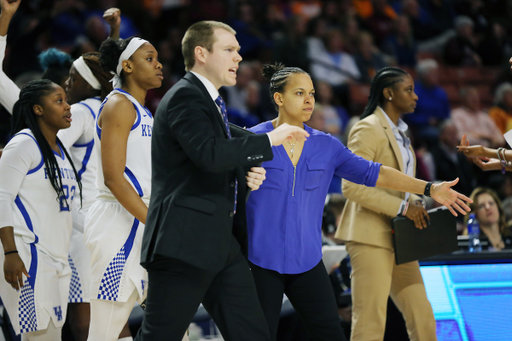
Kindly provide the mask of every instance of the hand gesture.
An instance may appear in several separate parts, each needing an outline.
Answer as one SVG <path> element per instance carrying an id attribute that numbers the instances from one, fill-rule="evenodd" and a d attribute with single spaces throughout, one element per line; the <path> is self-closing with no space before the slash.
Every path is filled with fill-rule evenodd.
<path id="1" fill-rule="evenodd" d="M 13 16 L 19 7 L 21 0 L 1 0 L 0 2 L 1 14 L 3 15 L 5 14 L 10 16 L 11 17 Z"/>
<path id="2" fill-rule="evenodd" d="M 282 145 L 286 140 L 290 141 L 294 140 L 299 141 L 305 141 L 309 135 L 305 130 L 301 128 L 296 126 L 292 126 L 286 123 L 284 123 L 272 131 L 268 133 L 271 139 L 273 146 L 277 146 Z"/>
<path id="3" fill-rule="evenodd" d="M 266 175 L 266 170 L 262 167 L 252 167 L 250 171 L 246 173 L 248 174 L 246 176 L 247 186 L 249 187 L 253 190 L 258 190 L 260 186 L 266 178 L 265 173 Z"/>
<path id="4" fill-rule="evenodd" d="M 478 167 L 484 171 L 497 170 L 501 170 L 502 168 L 502 163 L 497 159 L 493 159 L 485 157 L 474 157 L 476 158 L 472 158 L 473 163 L 477 165 Z"/>
<path id="5" fill-rule="evenodd" d="M 457 148 L 458 151 L 464 153 L 465 156 L 469 158 L 480 157 L 486 157 L 488 148 L 478 145 L 470 146 L 469 140 L 467 138 L 467 134 L 464 134 L 461 139 L 461 143 L 460 144 Z"/>
<path id="6" fill-rule="evenodd" d="M 121 23 L 121 13 L 120 9 L 113 7 L 108 9 L 104 12 L 103 17 L 104 19 L 111 28 L 119 28 Z"/>
<path id="7" fill-rule="evenodd" d="M 23 285 L 23 274 L 28 277 L 30 277 L 27 271 L 23 262 L 17 253 L 12 253 L 5 256 L 4 265 L 4 275 L 5 279 L 14 289 L 19 290 Z"/>
<path id="8" fill-rule="evenodd" d="M 424 207 L 420 204 L 420 203 L 416 202 L 414 203 L 410 203 L 405 216 L 409 219 L 413 221 L 417 229 L 422 229 L 427 227 L 427 223 L 426 219 L 430 220 L 428 213 Z"/>
<path id="9" fill-rule="evenodd" d="M 458 178 L 450 182 L 444 182 L 437 184 L 433 184 L 431 188 L 431 197 L 438 202 L 443 205 L 447 207 L 450 212 L 455 216 L 457 216 L 456 210 L 457 211 L 464 215 L 471 210 L 466 203 L 472 203 L 473 201 L 464 195 L 459 193 L 455 191 L 451 188 L 458 183 L 459 179 Z"/>
<path id="10" fill-rule="evenodd" d="M 121 17 L 121 13 L 120 9 L 113 7 L 106 10 L 103 15 L 104 20 L 105 20 L 110 27 L 110 32 L 109 37 L 114 39 L 118 39 L 120 34 Z"/>

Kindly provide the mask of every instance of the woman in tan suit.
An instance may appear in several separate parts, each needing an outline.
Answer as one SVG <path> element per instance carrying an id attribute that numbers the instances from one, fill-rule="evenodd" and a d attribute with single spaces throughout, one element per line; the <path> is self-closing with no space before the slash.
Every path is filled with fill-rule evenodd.
<path id="1" fill-rule="evenodd" d="M 343 194 L 348 198 L 335 238 L 345 239 L 352 266 L 352 292 L 353 308 L 351 340 L 383 340 L 385 327 L 387 300 L 389 295 L 404 316 L 410 340 L 436 340 L 436 324 L 431 306 L 427 298 L 424 285 L 417 261 L 396 266 L 391 231 L 391 219 L 400 214 L 412 219 L 418 229 L 426 227 L 424 216 L 429 217 L 418 196 L 389 189 L 365 187 L 343 180 Z M 411 176 L 415 174 L 415 156 L 409 140 L 404 134 L 408 127 L 401 119 L 402 114 L 414 112 L 418 98 L 414 91 L 414 82 L 411 76 L 400 68 L 388 67 L 379 70 L 371 84 L 369 102 L 360 120 L 351 130 L 348 142 L 348 148 L 363 158 L 394 168 Z"/>

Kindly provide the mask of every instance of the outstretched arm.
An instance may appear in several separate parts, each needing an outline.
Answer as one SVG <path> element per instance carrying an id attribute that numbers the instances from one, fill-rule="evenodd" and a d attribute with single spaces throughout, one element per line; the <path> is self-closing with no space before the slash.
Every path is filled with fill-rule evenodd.
<path id="1" fill-rule="evenodd" d="M 427 182 L 409 176 L 395 169 L 386 166 L 382 166 L 376 186 L 396 190 L 403 192 L 408 192 L 420 194 L 424 193 Z M 453 190 L 451 187 L 458 183 L 458 178 L 450 182 L 444 182 L 432 185 L 430 192 L 432 198 L 441 204 L 446 206 L 453 215 L 457 216 L 456 210 L 457 211 L 464 215 L 471 210 L 466 204 L 466 202 L 473 202 L 468 197 Z"/>
<path id="2" fill-rule="evenodd" d="M 465 133 L 462 137 L 460 145 L 457 148 L 458 151 L 464 153 L 465 156 L 470 159 L 480 168 L 485 171 L 494 170 L 499 170 L 504 168 L 507 171 L 512 171 L 512 166 L 507 166 L 503 167 L 502 164 L 498 158 L 498 151 L 499 150 L 478 145 L 471 146 L 466 134 Z M 512 150 L 503 150 L 500 154 L 502 158 L 504 157 L 505 161 L 512 161 Z"/>

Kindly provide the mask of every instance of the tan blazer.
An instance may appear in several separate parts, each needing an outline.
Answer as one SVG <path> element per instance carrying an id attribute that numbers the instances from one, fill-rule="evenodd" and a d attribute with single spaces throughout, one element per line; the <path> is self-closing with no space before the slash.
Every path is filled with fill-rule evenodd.
<path id="1" fill-rule="evenodd" d="M 335 237 L 345 241 L 352 241 L 392 249 L 391 219 L 397 215 L 402 201 L 405 197 L 405 193 L 392 190 L 373 187 L 368 187 L 343 180 L 342 184 L 343 194 L 347 199 Z M 350 131 L 347 147 L 356 154 L 366 159 L 371 160 L 404 172 L 403 158 L 392 130 L 381 108 L 377 107 L 373 114 L 356 123 Z M 420 197 L 411 194 L 409 201 L 414 201 Z M 416 170 L 416 161 L 414 157 L 414 175 Z"/>

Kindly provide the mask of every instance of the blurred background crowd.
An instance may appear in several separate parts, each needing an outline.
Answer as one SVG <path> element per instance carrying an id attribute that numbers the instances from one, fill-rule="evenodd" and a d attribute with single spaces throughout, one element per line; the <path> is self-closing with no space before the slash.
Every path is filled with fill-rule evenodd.
<path id="1" fill-rule="evenodd" d="M 358 118 L 367 102 L 370 83 L 376 71 L 385 66 L 396 65 L 408 71 L 415 79 L 415 91 L 419 97 L 415 113 L 405 116 L 418 160 L 417 177 L 427 180 L 449 180 L 459 177 L 458 191 L 468 195 L 478 186 L 486 186 L 496 190 L 501 199 L 512 196 L 512 176 L 482 172 L 454 150 L 462 134 L 467 133 L 471 143 L 494 147 L 505 146 L 502 134 L 512 128 L 512 74 L 507 60 L 512 56 L 512 0 L 201 0 L 24 0 L 9 27 L 4 70 L 20 87 L 30 79 L 40 78 L 43 69 L 38 60 L 39 53 L 53 46 L 76 58 L 85 52 L 96 51 L 109 34 L 109 27 L 102 17 L 104 10 L 116 6 L 122 11 L 121 37 L 140 36 L 152 42 L 158 51 L 165 78 L 162 87 L 148 92 L 147 107 L 154 112 L 162 96 L 185 73 L 181 51 L 181 40 L 186 28 L 196 21 L 208 19 L 226 22 L 236 30 L 242 57 L 236 86 L 220 90 L 227 103 L 230 122 L 249 127 L 276 116 L 268 95 L 268 85 L 261 75 L 262 63 L 279 61 L 288 66 L 298 66 L 309 72 L 315 82 L 317 105 L 308 126 L 328 132 L 345 142 L 351 126 Z M 2 108 L 0 112 L 0 146 L 9 139 L 10 117 Z M 341 192 L 339 181 L 334 180 L 331 192 Z"/>

